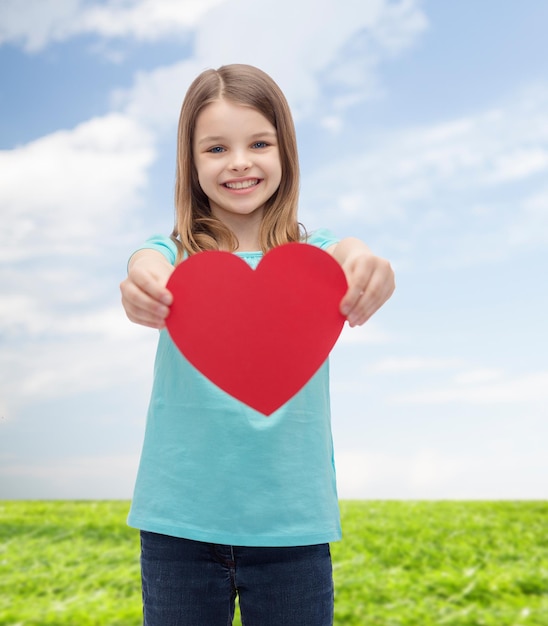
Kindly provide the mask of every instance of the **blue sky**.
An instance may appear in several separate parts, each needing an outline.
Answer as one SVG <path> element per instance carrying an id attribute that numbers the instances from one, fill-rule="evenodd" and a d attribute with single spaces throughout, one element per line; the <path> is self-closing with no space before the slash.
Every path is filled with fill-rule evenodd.
<path id="1" fill-rule="evenodd" d="M 340 495 L 345 498 L 547 498 L 548 391 L 547 335 L 548 143 L 547 4 L 541 0 L 516 3 L 353 0 L 250 2 L 246 0 L 26 0 L 0 0 L 0 206 L 3 226 L 0 230 L 0 498 L 130 498 L 139 456 L 157 333 L 128 323 L 120 306 L 118 287 L 129 255 L 149 234 L 171 232 L 176 123 L 185 89 L 200 70 L 234 62 L 254 63 L 271 74 L 285 91 L 295 116 L 302 168 L 300 217 L 309 230 L 326 226 L 340 236 L 356 235 L 395 265 L 398 287 L 393 299 L 362 329 L 345 329 L 332 355 L 333 422 Z"/>

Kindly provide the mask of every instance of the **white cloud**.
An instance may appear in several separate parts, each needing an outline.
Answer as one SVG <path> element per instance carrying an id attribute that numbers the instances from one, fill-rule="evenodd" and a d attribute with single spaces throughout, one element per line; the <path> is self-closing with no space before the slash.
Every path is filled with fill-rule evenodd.
<path id="1" fill-rule="evenodd" d="M 98 457 L 87 456 L 71 457 L 61 460 L 51 460 L 44 463 L 34 462 L 22 464 L 9 458 L 0 459 L 0 474 L 2 478 L 0 490 L 0 499 L 21 498 L 29 499 L 40 498 L 73 499 L 128 499 L 131 495 L 139 459 L 137 454 L 114 456 L 102 455 Z"/>
<path id="2" fill-rule="evenodd" d="M 267 0 L 259 5 L 242 0 L 235 5 L 227 4 L 202 24 L 196 38 L 196 57 L 213 66 L 229 60 L 251 63 L 263 68 L 277 80 L 288 97 L 296 119 L 309 114 L 320 95 L 327 97 L 326 87 L 336 91 L 339 98 L 365 97 L 376 83 L 374 76 L 380 59 L 412 44 L 428 25 L 425 16 L 414 1 L 406 1 L 394 5 L 383 0 L 375 0 L 365 3 L 360 0 L 331 1 L 322 3 L 320 11 L 315 0 L 307 0 L 297 3 L 286 0 Z M 240 9 L 238 22 L 233 24 L 229 35 L 224 35 L 221 26 L 230 21 L 234 9 Z M 262 45 L 248 46 L 249 34 L 257 31 Z M 222 44 L 215 49 L 209 42 L 220 39 Z M 349 48 L 356 53 L 349 55 Z"/>
<path id="3" fill-rule="evenodd" d="M 26 0 L 24 4 L 16 0 L 1 0 L 0 5 L 0 44 L 6 42 L 21 43 L 27 52 L 37 52 L 54 42 L 62 42 L 74 37 L 90 34 L 105 38 L 124 38 L 129 37 L 143 41 L 159 40 L 163 38 L 189 32 L 209 10 L 221 4 L 227 0 L 123 0 L 108 0 L 104 3 L 90 2 L 83 0 Z"/>
<path id="4" fill-rule="evenodd" d="M 539 466 L 536 457 L 529 458 L 521 452 L 517 453 L 510 442 L 503 442 L 504 454 L 497 454 L 493 447 L 488 445 L 477 455 L 464 451 L 458 453 L 426 448 L 407 454 L 340 449 L 336 455 L 337 477 L 339 496 L 344 499 L 501 499 L 546 499 L 547 491 L 543 468 Z"/>
<path id="5" fill-rule="evenodd" d="M 530 194 L 521 203 L 520 210 L 513 221 L 508 224 L 505 234 L 509 245 L 520 248 L 536 246 L 545 246 L 548 242 L 548 187 L 545 185 L 539 189 L 532 189 Z"/>
<path id="6" fill-rule="evenodd" d="M 76 336 L 108 340 L 134 338 L 138 329 L 144 332 L 152 332 L 143 327 L 131 325 L 128 321 L 121 306 L 117 303 L 109 305 L 102 300 L 100 308 L 91 309 L 88 301 L 93 298 L 93 291 L 84 301 L 84 306 L 72 306 L 63 299 L 57 297 L 57 291 L 49 292 L 50 297 L 46 299 L 39 288 L 33 292 L 29 289 L 27 293 L 14 293 L 0 296 L 0 326 L 4 332 L 13 337 L 25 337 L 32 341 L 42 337 L 70 340 Z M 57 310 L 60 304 L 64 310 L 61 313 Z M 71 284 L 69 278 L 63 285 Z M 113 284 L 113 290 L 118 286 Z"/>
<path id="7" fill-rule="evenodd" d="M 342 117 L 333 115 L 329 115 L 320 120 L 320 125 L 327 130 L 332 133 L 337 134 L 341 129 L 343 125 L 343 121 Z"/>
<path id="8" fill-rule="evenodd" d="M 104 5 L 95 5 L 84 9 L 77 23 L 74 27 L 74 34 L 85 33 L 96 33 L 104 37 L 125 37 L 130 36 L 140 40 L 158 40 L 166 36 L 183 32 L 196 25 L 211 9 L 223 4 L 227 0 L 141 0 L 123 4 L 111 1 Z"/>
<path id="9" fill-rule="evenodd" d="M 175 134 L 177 123 L 182 102 L 187 89 L 192 81 L 207 65 L 201 64 L 193 59 L 188 59 L 169 66 L 161 67 L 149 72 L 138 72 L 130 90 L 122 89 L 115 90 L 112 94 L 112 103 L 115 108 L 124 110 L 127 115 L 158 131 L 168 131 Z"/>
<path id="10" fill-rule="evenodd" d="M 387 54 L 393 55 L 412 44 L 428 24 L 416 0 L 401 0 L 398 4 L 385 0 L 324 2 L 321 8 L 312 0 L 293 3 L 288 0 L 265 0 L 259 4 L 243 0 L 229 2 L 223 0 L 107 0 L 101 3 L 82 0 L 27 0 L 23 5 L 16 0 L 1 0 L 0 5 L 0 43 L 11 42 L 20 44 L 29 52 L 40 51 L 50 44 L 89 34 L 107 39 L 133 38 L 140 41 L 158 41 L 170 36 L 182 36 L 199 27 L 195 56 L 207 63 L 221 64 L 225 58 L 240 58 L 272 70 L 277 68 L 280 75 L 293 74 L 292 86 L 295 90 L 306 91 L 315 84 L 304 73 L 299 76 L 306 79 L 305 84 L 298 83 L 294 69 L 302 64 L 314 70 L 327 69 L 334 59 L 332 54 L 363 29 L 368 29 L 366 54 L 354 55 L 350 69 L 348 59 L 344 65 L 338 60 L 339 72 L 333 74 L 335 81 L 355 82 L 357 74 L 351 69 L 367 69 L 368 60 Z M 254 39 L 260 36 L 260 45 Z"/>
<path id="11" fill-rule="evenodd" d="M 389 374 L 407 372 L 417 372 L 424 371 L 453 369 L 461 364 L 461 360 L 446 358 L 416 357 L 386 357 L 369 367 L 368 371 L 372 373 L 385 373 Z"/>
<path id="12" fill-rule="evenodd" d="M 81 0 L 27 0 L 24 4 L 17 0 L 1 0 L 0 5 L 0 44 L 8 42 L 22 44 L 26 51 L 35 52 L 43 48 L 52 41 L 64 39 L 71 21 L 76 19 L 83 4 Z"/>
<path id="13" fill-rule="evenodd" d="M 351 328 L 346 322 L 344 326 L 338 341 L 336 345 L 357 344 L 365 343 L 370 344 L 382 344 L 387 343 L 393 340 L 392 335 L 387 331 L 375 320 L 370 321 L 361 326 Z"/>
<path id="14" fill-rule="evenodd" d="M 0 260 L 14 262 L 28 258 L 78 255 L 95 251 L 109 234 L 124 229 L 124 221 L 140 202 L 139 194 L 147 185 L 147 169 L 156 157 L 152 135 L 128 117 L 114 113 L 81 124 L 72 130 L 59 131 L 14 149 L 0 152 L 0 168 L 3 174 L 3 182 L 0 188 L 0 203 L 5 225 L 0 234 Z"/>
<path id="15" fill-rule="evenodd" d="M 478 405 L 497 405 L 511 403 L 538 406 L 545 406 L 548 401 L 548 371 L 542 371 L 516 376 L 512 378 L 505 378 L 498 374 L 490 373 L 491 378 L 486 380 L 485 373 L 478 377 L 477 371 L 458 376 L 453 384 L 397 396 L 392 398 L 392 402 L 408 404 L 436 404 L 459 403 Z"/>
<path id="16" fill-rule="evenodd" d="M 81 320 L 76 316 L 59 316 L 56 328 L 48 328 L 41 334 L 36 334 L 18 339 L 17 343 L 6 342 L 0 355 L 0 369 L 3 373 L 0 383 L 0 396 L 3 400 L 5 415 L 17 415 L 21 407 L 39 405 L 41 401 L 52 398 L 75 397 L 79 394 L 120 388 L 131 383 L 140 394 L 150 386 L 157 335 L 154 331 L 134 326 L 124 319 L 121 307 L 118 312 L 100 311 L 95 315 L 88 313 Z M 63 326 L 67 327 L 64 332 L 59 329 Z M 41 317 L 37 311 L 36 320 Z"/>
<path id="17" fill-rule="evenodd" d="M 346 223 L 355 227 L 360 223 L 369 231 L 368 242 L 377 232 L 391 230 L 388 253 L 400 254 L 414 257 L 435 255 L 439 263 L 454 266 L 504 258 L 521 248 L 548 243 L 548 217 L 545 173 L 548 169 L 548 84 L 539 84 L 513 95 L 506 101 L 478 114 L 418 128 L 381 133 L 369 142 L 371 147 L 338 160 L 333 160 L 302 181 L 307 207 L 314 207 L 313 218 L 340 230 Z M 340 188 L 340 180 L 345 181 L 343 194 Z"/>
<path id="18" fill-rule="evenodd" d="M 451 497 L 450 485 L 466 471 L 464 459 L 451 458 L 434 450 L 424 449 L 413 453 L 404 455 L 395 453 L 349 450 L 339 450 L 336 454 L 337 477 L 339 496 L 344 499 L 378 498 L 378 493 L 382 493 L 384 498 L 400 498 Z"/>
<path id="19" fill-rule="evenodd" d="M 528 147 L 519 147 L 506 153 L 494 157 L 492 171 L 487 173 L 486 180 L 493 184 L 515 181 L 531 177 L 536 174 L 548 171 L 548 149 L 537 146 L 532 146 Z"/>
<path id="20" fill-rule="evenodd" d="M 0 368 L 3 373 L 0 388 L 3 406 L 11 415 L 19 406 L 39 402 L 40 398 L 60 397 L 96 389 L 106 389 L 132 377 L 144 381 L 148 379 L 152 343 L 125 319 L 119 300 L 118 285 L 124 274 L 124 263 L 135 242 L 130 240 L 141 227 L 135 216 L 147 186 L 147 172 L 156 155 L 152 134 L 128 117 L 114 113 L 81 124 L 72 130 L 59 131 L 14 149 L 0 152 L 0 168 L 3 174 L 0 196 L 4 227 L 0 233 L 0 260 L 3 266 L 0 288 L 0 322 L 4 335 L 4 345 L 0 357 Z M 113 273 L 111 265 L 119 262 Z"/>
<path id="21" fill-rule="evenodd" d="M 248 63 L 265 69 L 279 84 L 289 100 L 295 119 L 310 115 L 322 100 L 320 117 L 333 128 L 339 125 L 340 111 L 350 104 L 376 93 L 376 71 L 382 59 L 412 44 L 426 28 L 426 18 L 415 1 L 408 0 L 395 4 L 380 0 L 364 3 L 359 0 L 329 1 L 323 3 L 320 11 L 315 0 L 306 0 L 296 3 L 285 0 L 266 0 L 260 4 L 242 0 L 221 5 L 197 23 L 193 35 L 194 49 L 191 57 L 172 66 L 159 68 L 147 73 L 140 73 L 134 86 L 126 91 L 118 91 L 115 95 L 116 105 L 163 129 L 167 120 L 175 120 L 186 89 L 193 78 L 204 69 L 230 63 Z M 359 53 L 348 55 L 348 46 L 360 48 Z"/>
<path id="22" fill-rule="evenodd" d="M 494 368 L 480 368 L 467 371 L 457 374 L 454 378 L 454 382 L 457 384 L 467 385 L 471 384 L 486 383 L 492 382 L 500 379 L 504 376 L 504 372 L 500 369 Z"/>

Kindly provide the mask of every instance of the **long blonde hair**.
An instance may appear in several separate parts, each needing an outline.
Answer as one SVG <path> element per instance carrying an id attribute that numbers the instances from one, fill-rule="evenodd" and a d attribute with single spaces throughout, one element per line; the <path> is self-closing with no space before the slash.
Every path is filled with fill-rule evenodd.
<path id="1" fill-rule="evenodd" d="M 290 110 L 285 97 L 276 83 L 265 73 L 252 65 L 232 64 L 204 71 L 191 84 L 183 102 L 179 120 L 177 150 L 177 163 L 175 193 L 175 222 L 172 237 L 178 248 L 178 262 L 185 253 L 190 255 L 205 250 L 225 249 L 233 251 L 239 246 L 236 237 L 223 223 L 212 215 L 207 197 L 200 186 L 193 156 L 194 132 L 198 115 L 209 104 L 221 98 L 253 108 L 262 114 L 276 129 L 282 172 L 281 184 L 265 205 L 259 236 L 261 249 L 264 253 L 275 246 L 301 240 L 301 227 L 297 219 L 297 212 L 299 188 L 299 165 L 295 130 Z"/>

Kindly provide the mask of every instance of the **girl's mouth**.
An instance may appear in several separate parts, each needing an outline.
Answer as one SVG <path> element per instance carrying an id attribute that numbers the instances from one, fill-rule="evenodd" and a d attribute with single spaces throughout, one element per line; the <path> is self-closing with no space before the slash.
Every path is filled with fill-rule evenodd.
<path id="1" fill-rule="evenodd" d="M 247 180 L 234 182 L 228 182 L 223 184 L 226 188 L 238 190 L 245 189 L 256 186 L 261 181 L 258 179 L 251 179 Z"/>

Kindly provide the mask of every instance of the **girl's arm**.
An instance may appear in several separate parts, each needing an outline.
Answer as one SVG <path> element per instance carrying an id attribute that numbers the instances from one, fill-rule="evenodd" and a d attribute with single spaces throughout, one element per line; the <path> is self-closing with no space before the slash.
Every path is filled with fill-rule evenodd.
<path id="1" fill-rule="evenodd" d="M 388 261 L 374 255 L 368 247 L 358 239 L 352 237 L 343 239 L 327 249 L 341 265 L 346 276 L 348 284 L 348 290 L 341 302 L 340 309 L 342 314 L 346 316 L 350 326 L 354 327 L 365 323 L 391 296 L 395 288 L 394 272 Z"/>
<path id="2" fill-rule="evenodd" d="M 122 296 L 122 303 L 128 317 L 132 322 L 158 329 L 165 328 L 165 320 L 169 312 L 169 307 L 172 302 L 172 295 L 165 286 L 174 268 L 159 251 L 148 249 L 143 249 L 135 253 L 131 258 L 128 265 L 128 276 L 120 285 Z"/>

